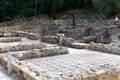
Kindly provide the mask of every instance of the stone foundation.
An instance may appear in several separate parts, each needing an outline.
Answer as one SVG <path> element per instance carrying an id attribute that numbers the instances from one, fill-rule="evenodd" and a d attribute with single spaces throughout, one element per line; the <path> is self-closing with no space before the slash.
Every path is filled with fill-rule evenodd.
<path id="1" fill-rule="evenodd" d="M 10 46 L 2 47 L 0 49 L 0 53 L 5 53 L 9 51 L 13 52 L 17 51 L 21 51 L 33 49 L 41 49 L 46 47 L 46 45 L 38 43 L 33 43 L 31 44 L 23 44 L 11 46 L 13 45 Z"/>
<path id="2" fill-rule="evenodd" d="M 26 51 L 20 53 L 22 53 L 22 57 L 18 57 L 18 55 L 16 54 L 14 54 L 15 57 L 21 60 L 28 59 L 36 58 L 43 57 L 51 56 L 64 54 L 68 54 L 68 50 L 69 49 L 65 48 L 62 47 L 56 48 L 52 47 L 54 48 L 49 48 L 37 49 Z"/>
<path id="3" fill-rule="evenodd" d="M 101 44 L 93 43 L 89 45 L 88 49 L 92 50 L 101 51 L 109 53 L 113 53 L 120 54 L 120 45 L 118 44 Z"/>
<path id="4" fill-rule="evenodd" d="M 49 74 L 45 71 L 39 67 L 32 65 L 29 63 L 27 63 L 23 61 L 19 61 L 19 59 L 26 59 L 38 57 L 49 56 L 63 54 L 68 54 L 68 49 L 66 48 L 61 47 L 59 48 L 48 48 L 37 50 L 37 52 L 35 51 L 37 53 L 31 53 L 33 52 L 29 53 L 22 53 L 23 56 L 22 57 L 17 59 L 18 58 L 13 58 L 13 62 L 12 66 L 11 71 L 17 72 L 17 74 L 24 77 L 25 79 L 26 80 L 44 80 L 42 79 L 47 80 L 53 80 L 51 76 L 49 75 L 51 74 Z M 7 65 L 6 56 L 7 55 L 3 54 L 1 55 L 0 56 L 0 63 L 6 67 Z M 18 55 L 13 54 L 14 57 Z"/>
<path id="5" fill-rule="evenodd" d="M 82 37 L 80 40 L 80 42 L 87 43 L 89 43 L 93 41 L 94 43 L 97 39 L 97 37 L 95 36 L 85 36 L 87 37 Z"/>
<path id="6" fill-rule="evenodd" d="M 50 43 L 59 44 L 59 38 L 56 36 L 44 36 L 42 39 L 42 41 Z M 67 46 L 75 41 L 71 38 L 63 38 L 62 44 L 63 46 Z"/>
<path id="7" fill-rule="evenodd" d="M 63 74 L 60 76 L 55 78 L 52 76 L 53 75 L 49 73 L 40 67 L 35 65 L 28 62 L 20 61 L 16 58 L 13 58 L 14 62 L 13 61 L 12 67 L 13 69 L 12 70 L 18 74 L 18 75 L 23 76 L 25 80 L 120 80 L 120 66 L 118 63 L 117 65 L 112 63 L 104 65 L 99 66 L 102 68 L 99 69 L 92 66 L 88 66 L 90 67 L 90 70 L 86 70 L 84 71 L 89 71 L 84 74 L 86 75 L 81 75 L 83 74 L 79 71 L 73 71 L 68 74 Z M 6 58 L 4 54 L 2 55 L 0 55 L 0 63 L 4 65 L 5 67 L 6 65 Z M 47 50 L 49 53 L 49 49 L 43 49 L 42 51 L 44 52 L 44 50 L 46 54 Z M 50 50 L 52 51 L 51 48 Z"/>
<path id="8" fill-rule="evenodd" d="M 17 32 L 19 37 L 25 37 L 29 39 L 34 40 L 40 39 L 40 35 L 38 34 L 26 32 L 20 31 L 18 32 Z"/>
<path id="9" fill-rule="evenodd" d="M 86 48 L 90 45 L 89 44 L 83 43 L 72 43 L 71 45 L 70 43 L 68 47 L 79 49 L 88 49 Z"/>
<path id="10" fill-rule="evenodd" d="M 15 42 L 22 41 L 22 38 L 18 37 L 7 37 L 3 38 L 0 38 L 0 43 L 5 42 Z"/>

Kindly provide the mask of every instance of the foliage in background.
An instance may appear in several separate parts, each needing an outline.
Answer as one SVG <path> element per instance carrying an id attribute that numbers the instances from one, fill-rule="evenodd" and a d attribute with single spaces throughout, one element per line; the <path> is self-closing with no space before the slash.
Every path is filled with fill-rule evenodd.
<path id="1" fill-rule="evenodd" d="M 120 0 L 93 0 L 94 4 L 94 5 L 97 9 L 98 10 L 101 12 L 102 12 L 107 15 L 109 16 L 114 15 L 118 13 L 120 13 Z"/>
<path id="2" fill-rule="evenodd" d="M 37 7 L 36 13 L 38 14 L 36 15 L 41 14 L 46 14 L 50 16 L 55 17 L 57 13 L 58 14 L 62 12 L 74 9 L 97 9 L 99 11 L 104 13 L 105 14 L 116 15 L 114 14 L 120 13 L 120 0 L 0 0 L 0 22 L 3 21 L 11 20 L 12 19 L 17 15 L 20 14 L 18 15 L 30 16 L 34 16 L 35 12 L 35 1 L 37 1 L 36 7 Z"/>

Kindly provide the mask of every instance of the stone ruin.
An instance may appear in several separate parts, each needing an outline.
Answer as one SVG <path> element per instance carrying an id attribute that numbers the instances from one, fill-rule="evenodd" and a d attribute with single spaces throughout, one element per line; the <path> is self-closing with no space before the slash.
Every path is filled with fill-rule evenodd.
<path id="1" fill-rule="evenodd" d="M 119 34 L 120 26 L 120 22 L 106 21 L 104 23 L 102 22 L 99 23 L 97 27 L 97 22 L 94 26 L 94 24 L 92 24 L 88 26 L 84 25 L 84 28 L 83 26 L 81 27 L 82 26 L 73 27 L 69 27 L 65 26 L 67 27 L 63 26 L 65 27 L 55 25 L 55 26 L 52 25 L 43 29 L 41 32 L 41 35 L 44 36 L 46 35 L 51 36 L 56 36 L 56 34 L 57 34 L 59 30 L 61 30 L 65 33 L 65 37 L 68 38 L 72 38 L 78 41 L 84 43 L 82 42 L 87 43 L 89 43 L 93 41 L 93 42 L 100 43 L 108 44 L 113 42 L 115 41 L 115 42 L 119 41 L 119 36 L 120 32 Z M 114 40 L 115 38 L 116 40 Z"/>
<path id="2" fill-rule="evenodd" d="M 120 70 L 120 56 L 119 58 L 120 50 L 120 46 L 119 42 L 120 36 L 119 29 L 120 31 L 120 23 L 119 21 L 109 20 L 101 20 L 102 18 L 98 19 L 99 21 L 93 23 L 96 18 L 94 18 L 91 22 L 90 19 L 90 15 L 85 21 L 84 19 L 84 24 L 78 24 L 81 17 L 84 18 L 84 14 L 76 17 L 77 21 L 75 26 L 67 25 L 64 23 L 65 19 L 60 21 L 64 21 L 55 25 L 56 20 L 52 23 L 47 24 L 47 25 L 43 23 L 44 27 L 32 29 L 32 27 L 26 27 L 22 30 L 20 25 L 18 29 L 17 27 L 12 25 L 12 28 L 8 27 L 6 27 L 6 31 L 4 31 L 5 29 L 1 28 L 0 35 L 0 64 L 1 64 L 8 69 L 8 74 L 12 75 L 12 73 L 15 73 L 23 78 L 23 80 L 119 80 Z M 62 40 L 62 44 L 59 44 L 59 38 L 57 34 L 61 29 L 62 31 L 65 35 Z M 99 18 L 98 15 L 96 14 L 97 18 Z M 12 56 L 8 56 L 9 53 Z M 42 24 L 40 23 L 39 27 Z M 85 24 L 90 24 L 88 25 Z"/>

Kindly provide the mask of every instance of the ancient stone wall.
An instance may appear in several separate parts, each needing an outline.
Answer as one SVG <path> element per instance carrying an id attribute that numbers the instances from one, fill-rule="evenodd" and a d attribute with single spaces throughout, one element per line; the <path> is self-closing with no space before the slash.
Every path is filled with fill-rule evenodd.
<path id="1" fill-rule="evenodd" d="M 79 49 L 87 49 L 89 45 L 90 44 L 82 43 L 72 43 L 67 46 L 69 47 Z"/>
<path id="2" fill-rule="evenodd" d="M 44 36 L 50 35 L 51 36 L 56 36 L 59 30 L 62 30 L 65 35 L 66 38 L 72 38 L 76 40 L 80 40 L 78 41 L 83 42 L 85 41 L 81 40 L 82 39 L 86 40 L 84 39 L 88 38 L 89 38 L 89 39 L 84 42 L 91 42 L 91 39 L 94 39 L 92 41 L 96 42 L 97 43 L 102 43 L 107 44 L 111 42 L 111 35 L 112 37 L 113 33 L 111 33 L 111 31 L 113 28 L 119 31 L 113 31 L 117 33 L 115 34 L 119 34 L 120 32 L 120 24 L 118 20 L 117 22 L 113 20 L 105 20 L 103 21 L 99 23 L 86 25 L 88 23 L 83 24 L 85 25 L 73 26 L 61 26 L 55 25 L 49 26 L 41 30 L 41 35 Z M 96 39 L 92 37 L 90 38 L 88 37 L 91 36 L 95 36 L 96 38 Z"/>
<path id="3" fill-rule="evenodd" d="M 20 31 L 18 32 L 17 32 L 19 37 L 25 37 L 29 39 L 34 40 L 40 39 L 40 35 L 38 34 L 26 32 Z"/>
<path id="4" fill-rule="evenodd" d="M 17 42 L 22 40 L 22 38 L 18 37 L 7 37 L 3 38 L 0 38 L 0 43 L 5 42 Z"/>
<path id="5" fill-rule="evenodd" d="M 70 27 L 56 26 L 50 26 L 46 28 L 41 30 L 42 31 L 41 34 L 43 36 L 47 36 L 48 35 L 52 36 L 56 36 L 59 31 L 59 30 L 63 31 L 63 32 L 65 35 L 65 37 L 70 38 L 79 39 L 79 37 L 84 36 L 85 36 L 85 32 L 84 34 L 85 28 L 74 28 Z"/>
<path id="6" fill-rule="evenodd" d="M 102 44 L 98 43 L 100 44 L 94 43 L 93 43 L 89 45 L 88 49 L 92 50 L 101 51 L 105 52 L 110 53 L 120 54 L 120 44 Z"/>
<path id="7" fill-rule="evenodd" d="M 68 54 L 68 49 L 66 48 L 61 47 L 57 48 L 53 47 L 52 48 L 48 48 L 38 49 L 30 50 L 25 52 L 21 52 L 22 54 L 22 56 L 20 57 L 16 54 L 14 54 L 15 57 L 21 60 L 35 58 L 43 57 L 50 56 L 59 55 L 64 54 Z"/>
<path id="8" fill-rule="evenodd" d="M 1 47 L 0 49 L 0 53 L 5 53 L 9 51 L 13 52 L 17 51 L 21 51 L 33 49 L 41 49 L 46 47 L 46 45 L 44 44 L 37 44 L 39 43 L 35 44 L 37 43 L 34 43 L 30 44 L 23 44 L 12 46 Z"/>
<path id="9" fill-rule="evenodd" d="M 32 53 L 22 53 L 23 56 L 21 58 L 17 58 L 17 56 L 15 59 L 15 54 L 12 55 L 14 56 L 12 60 L 13 60 L 11 71 L 11 72 L 13 71 L 17 72 L 17 74 L 24 77 L 25 79 L 26 80 L 41 80 L 45 79 L 46 80 L 52 80 L 54 79 L 50 76 L 51 75 L 46 72 L 46 71 L 39 67 L 35 66 L 23 61 L 19 61 L 19 59 L 27 59 L 32 58 L 45 56 L 43 57 L 48 56 L 63 54 L 68 54 L 68 49 L 66 48 L 61 47 L 59 48 L 51 48 L 41 49 L 36 52 L 37 53 L 30 52 Z M 5 66 L 7 65 L 6 56 L 5 54 L 1 55 L 0 56 L 0 63 Z"/>
<path id="10" fill-rule="evenodd" d="M 119 70 L 120 65 L 115 66 L 111 67 L 107 66 L 109 65 L 103 66 L 103 69 L 98 71 L 96 69 L 92 69 L 91 72 L 86 72 L 86 74 L 85 75 L 81 75 L 81 72 L 77 71 L 74 71 L 68 74 L 64 74 L 58 77 L 54 78 L 52 76 L 50 73 L 48 73 L 43 69 L 34 65 L 34 64 L 31 65 L 30 63 L 22 61 L 17 60 L 19 59 L 14 58 L 14 63 L 12 65 L 13 71 L 17 72 L 17 74 L 23 76 L 25 80 L 119 80 L 120 74 L 120 68 Z M 1 63 L 1 58 L 0 61 Z"/>
<path id="11" fill-rule="evenodd" d="M 59 44 L 59 38 L 56 36 L 44 36 L 42 39 L 42 41 L 50 43 Z M 63 38 L 62 44 L 63 46 L 67 46 L 75 41 L 71 38 Z"/>

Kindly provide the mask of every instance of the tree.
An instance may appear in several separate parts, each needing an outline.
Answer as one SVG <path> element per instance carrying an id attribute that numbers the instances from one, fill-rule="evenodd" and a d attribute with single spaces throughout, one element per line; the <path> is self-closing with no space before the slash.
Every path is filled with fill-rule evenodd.
<path id="1" fill-rule="evenodd" d="M 36 0 L 38 1 L 37 6 L 37 14 L 46 14 L 51 16 L 54 17 L 58 14 L 62 12 L 63 12 L 74 9 L 90 9 L 88 8 L 97 9 L 99 11 L 104 13 L 105 14 L 109 14 L 114 15 L 118 13 L 120 13 L 120 0 Z M 33 16 L 35 11 L 35 0 L 0 0 L 0 22 L 6 20 L 4 21 L 9 20 L 11 20 L 15 15 L 19 14 L 27 16 Z"/>
<path id="2" fill-rule="evenodd" d="M 120 10 L 120 0 L 93 0 L 94 5 L 99 11 L 105 13 L 103 14 L 108 14 L 113 15 L 119 12 Z"/>

